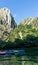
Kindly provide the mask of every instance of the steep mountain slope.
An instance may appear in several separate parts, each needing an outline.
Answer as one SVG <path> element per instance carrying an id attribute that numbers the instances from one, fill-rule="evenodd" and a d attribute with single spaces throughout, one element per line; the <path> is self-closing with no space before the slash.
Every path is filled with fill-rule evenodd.
<path id="1" fill-rule="evenodd" d="M 9 9 L 7 8 L 0 8 L 0 40 L 4 40 L 2 41 L 10 39 L 8 37 L 12 29 L 13 30 L 16 26 L 17 28 L 17 25 L 14 19 L 14 18 L 11 13 Z"/>
<path id="2" fill-rule="evenodd" d="M 16 46 L 20 45 L 23 46 L 21 45 L 26 46 L 32 46 L 32 45 L 36 46 L 37 45 L 38 47 L 38 17 L 34 19 L 32 18 L 28 18 L 26 19 L 18 25 L 18 27 L 14 29 L 14 31 L 10 33 L 9 38 L 10 41 L 16 44 L 18 45 Z"/>
<path id="3" fill-rule="evenodd" d="M 36 32 L 37 33 L 38 32 L 38 18 L 33 19 L 33 18 L 28 18 L 23 21 L 18 26 L 17 28 L 15 28 L 15 30 L 13 32 L 15 32 L 16 34 L 12 33 L 12 34 L 14 34 L 17 39 L 17 37 L 21 37 L 24 31 L 26 34 L 25 35 L 28 33 L 32 34 L 31 32 L 33 32 L 33 34 Z M 36 31 L 37 31 L 37 32 Z M 18 33 L 18 34 L 17 33 Z M 37 34 L 36 34 L 37 35 Z M 17 36 L 16 35 L 17 35 Z"/>

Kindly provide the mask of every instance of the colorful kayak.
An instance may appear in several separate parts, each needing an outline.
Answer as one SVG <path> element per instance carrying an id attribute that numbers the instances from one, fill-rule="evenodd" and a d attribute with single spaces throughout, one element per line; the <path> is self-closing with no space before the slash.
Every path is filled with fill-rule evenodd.
<path id="1" fill-rule="evenodd" d="M 4 51 L 0 51 L 0 55 L 5 55 L 6 54 L 11 55 L 9 54 L 16 55 L 24 55 L 25 53 L 25 51 L 23 50 L 6 50 Z"/>

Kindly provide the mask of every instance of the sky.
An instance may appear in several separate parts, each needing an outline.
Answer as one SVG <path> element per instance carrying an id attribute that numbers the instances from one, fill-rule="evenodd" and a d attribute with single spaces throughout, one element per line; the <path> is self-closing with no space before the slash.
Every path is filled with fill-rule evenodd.
<path id="1" fill-rule="evenodd" d="M 34 17 L 38 16 L 38 0 L 0 0 L 0 8 L 6 7 L 10 9 L 11 13 L 15 20 L 18 25 L 22 20 L 23 20 L 28 17 Z"/>

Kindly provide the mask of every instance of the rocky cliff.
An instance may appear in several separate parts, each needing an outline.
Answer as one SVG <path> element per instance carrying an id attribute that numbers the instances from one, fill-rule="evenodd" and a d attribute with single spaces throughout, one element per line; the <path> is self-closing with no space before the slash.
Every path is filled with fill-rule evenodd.
<path id="1" fill-rule="evenodd" d="M 27 26 L 31 25 L 32 29 L 34 29 L 38 30 L 38 17 L 35 18 L 29 17 L 25 19 L 19 24 L 21 24 L 25 26 L 26 26 L 29 25 Z"/>
<path id="2" fill-rule="evenodd" d="M 8 35 L 11 31 L 12 30 L 16 27 L 17 27 L 17 25 L 14 19 L 14 18 L 11 13 L 9 9 L 7 8 L 0 8 L 0 40 L 2 37 L 2 40 L 6 40 L 8 36 Z"/>

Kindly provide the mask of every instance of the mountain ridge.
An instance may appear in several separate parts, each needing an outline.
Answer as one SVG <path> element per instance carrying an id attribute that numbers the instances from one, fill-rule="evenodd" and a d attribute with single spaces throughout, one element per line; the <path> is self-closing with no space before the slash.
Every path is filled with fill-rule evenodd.
<path id="1" fill-rule="evenodd" d="M 33 17 L 29 17 L 27 18 L 20 22 L 22 23 L 19 23 L 25 26 L 26 25 L 32 25 L 32 28 L 36 28 L 37 27 L 38 30 L 38 17 L 32 18 Z M 36 27 L 34 27 L 35 25 Z"/>

